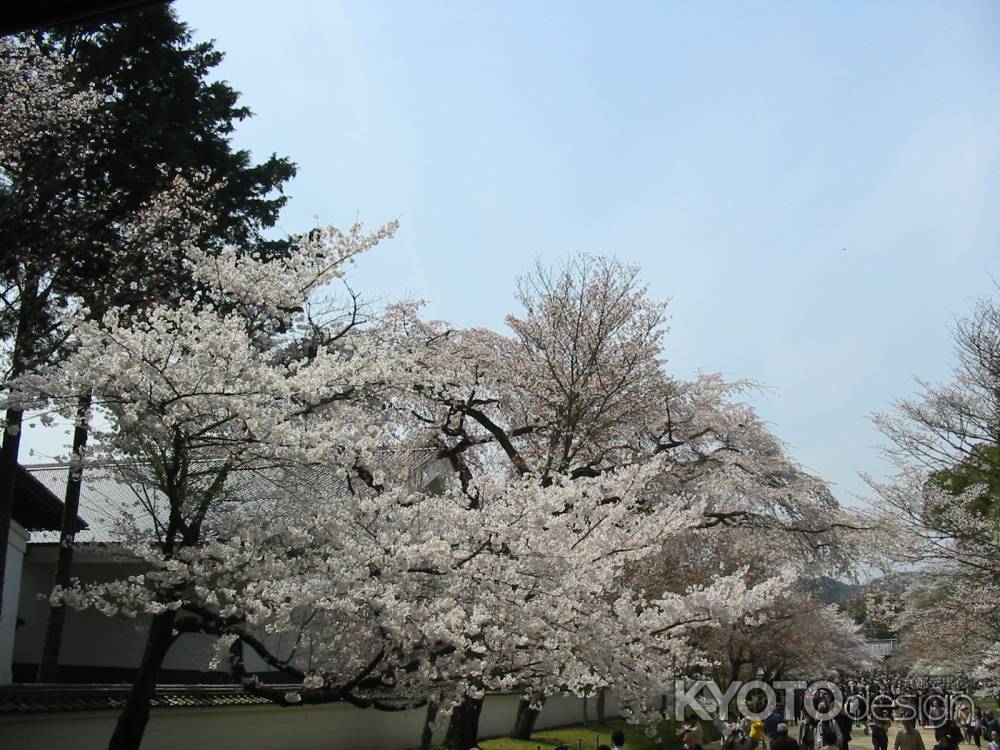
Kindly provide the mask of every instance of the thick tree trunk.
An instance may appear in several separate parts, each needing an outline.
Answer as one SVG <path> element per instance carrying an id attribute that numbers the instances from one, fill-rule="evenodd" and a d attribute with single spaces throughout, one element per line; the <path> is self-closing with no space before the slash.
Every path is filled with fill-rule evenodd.
<path id="1" fill-rule="evenodd" d="M 531 703 L 530 699 L 522 697 L 519 702 L 516 716 L 514 729 L 511 735 L 512 738 L 519 739 L 528 740 L 533 732 L 538 717 L 542 709 L 534 709 L 530 707 Z M 544 698 L 539 702 L 544 703 Z"/>
<path id="2" fill-rule="evenodd" d="M 444 743 L 444 747 L 448 750 L 469 750 L 477 744 L 478 738 L 478 725 L 484 699 L 475 699 L 466 697 L 463 701 L 454 711 L 451 716 Z"/>
<path id="3" fill-rule="evenodd" d="M 596 718 L 598 723 L 602 724 L 606 722 L 606 696 L 607 688 L 602 688 L 597 692 L 596 707 Z"/>
<path id="4" fill-rule="evenodd" d="M 69 587 L 71 579 L 74 538 L 82 483 L 83 455 L 88 437 L 88 426 L 87 417 L 91 404 L 91 394 L 80 395 L 78 402 L 71 463 L 68 473 L 57 561 L 53 587 Z M 46 628 L 44 644 L 37 677 L 38 682 L 56 682 L 61 644 L 67 610 L 65 606 L 50 607 Z"/>
<path id="5" fill-rule="evenodd" d="M 582 699 L 582 703 L 583 723 L 585 727 L 589 727 L 588 702 L 588 697 L 584 696 Z"/>
<path id="6" fill-rule="evenodd" d="M 153 617 L 142 660 L 124 709 L 119 717 L 107 750 L 138 750 L 149 718 L 150 710 L 150 702 L 154 692 L 162 663 L 174 639 L 172 631 L 177 612 L 171 610 Z"/>
<path id="7" fill-rule="evenodd" d="M 433 738 L 433 731 L 432 724 L 436 718 L 438 709 L 437 704 L 432 701 L 428 703 L 424 726 L 422 732 L 421 739 L 420 750 L 431 750 L 431 745 Z"/>
<path id="8" fill-rule="evenodd" d="M 729 684 L 738 680 L 744 663 L 743 660 L 735 659 L 731 661 L 731 666 L 729 678 Z"/>

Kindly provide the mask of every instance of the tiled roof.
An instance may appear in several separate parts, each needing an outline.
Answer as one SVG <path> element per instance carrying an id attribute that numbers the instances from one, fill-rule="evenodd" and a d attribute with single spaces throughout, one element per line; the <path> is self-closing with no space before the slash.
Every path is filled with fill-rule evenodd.
<path id="1" fill-rule="evenodd" d="M 168 510 L 166 498 L 137 472 L 127 480 L 108 467 L 94 466 L 84 470 L 79 509 L 79 515 L 89 526 L 75 535 L 77 543 L 114 543 L 121 540 L 129 531 L 151 532 L 154 528 L 154 518 L 166 525 Z M 299 501 L 311 500 L 317 496 L 339 497 L 347 492 L 345 480 L 330 473 L 314 469 L 298 469 L 293 473 L 280 468 L 238 469 L 231 473 L 226 483 L 226 501 L 217 505 L 218 510 L 241 510 L 252 516 L 265 517 L 273 520 L 292 519 L 308 504 Z M 64 492 L 69 468 L 64 464 L 45 464 L 25 467 L 32 476 L 57 496 Z M 32 532 L 31 543 L 52 543 L 58 541 L 58 532 L 43 531 Z"/>
<path id="2" fill-rule="evenodd" d="M 119 710 L 124 707 L 130 690 L 129 685 L 74 685 L 17 684 L 0 686 L 0 714 L 108 710 Z M 189 708 L 260 705 L 271 704 L 268 700 L 245 692 L 240 686 L 200 685 L 166 685 L 157 687 L 151 703 L 153 708 Z M 288 686 L 292 691 L 297 686 Z"/>
<path id="3" fill-rule="evenodd" d="M 123 466 L 88 466 L 83 473 L 79 510 L 79 516 L 88 526 L 76 534 L 77 543 L 112 544 L 121 540 L 129 532 L 149 532 L 155 530 L 154 518 L 165 528 L 168 517 L 168 501 L 144 475 L 149 470 L 139 465 Z M 296 520 L 309 513 L 315 499 L 333 499 L 345 496 L 348 491 L 344 476 L 316 467 L 296 467 L 292 469 L 269 467 L 242 468 L 230 471 L 225 486 L 225 501 L 214 505 L 217 512 L 237 510 L 251 517 L 271 520 Z M 412 483 L 425 485 L 447 469 L 442 461 L 435 460 L 433 448 L 408 451 L 404 459 Z M 69 467 L 65 464 L 39 464 L 24 467 L 29 475 L 58 497 L 64 496 Z M 40 530 L 32 533 L 31 543 L 53 543 L 58 541 L 58 532 Z M 206 484 L 214 479 L 215 473 L 210 462 L 192 468 L 192 473 L 198 473 L 199 468 Z"/>
<path id="4" fill-rule="evenodd" d="M 112 478 L 103 469 L 85 471 L 79 505 L 79 515 L 87 522 L 88 528 L 77 533 L 76 538 L 77 543 L 112 542 L 122 537 L 116 526 L 124 519 L 124 514 L 136 507 L 140 497 L 129 485 Z M 50 464 L 39 466 L 26 466 L 27 471 L 58 497 L 65 492 L 69 469 L 67 465 Z M 37 530 L 31 534 L 31 542 L 58 542 L 58 534 Z"/>
<path id="5" fill-rule="evenodd" d="M 15 487 L 12 518 L 24 528 L 33 532 L 53 531 L 57 541 L 61 527 L 64 505 L 61 499 L 20 464 L 15 464 Z M 87 525 L 77 516 L 74 529 L 78 531 Z"/>

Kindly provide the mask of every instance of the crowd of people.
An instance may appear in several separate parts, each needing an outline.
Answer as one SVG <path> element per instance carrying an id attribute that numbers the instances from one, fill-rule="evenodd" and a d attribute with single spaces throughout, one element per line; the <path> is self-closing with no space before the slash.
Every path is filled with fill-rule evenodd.
<path id="1" fill-rule="evenodd" d="M 725 728 L 721 750 L 853 750 L 864 750 L 856 742 L 856 735 L 862 733 L 870 739 L 872 750 L 889 750 L 890 733 L 895 723 L 900 724 L 893 735 L 892 750 L 927 750 L 921 727 L 932 733 L 935 741 L 931 750 L 958 750 L 962 742 L 981 750 L 1000 750 L 1000 717 L 992 710 L 984 711 L 972 701 L 971 695 L 983 693 L 983 685 L 960 677 L 938 678 L 903 676 L 886 672 L 869 672 L 832 681 L 825 680 L 809 683 L 811 688 L 793 691 L 789 705 L 779 704 L 764 718 L 746 718 Z M 693 716 L 680 731 L 682 750 L 703 750 L 700 723 Z M 602 743 L 597 750 L 625 750 L 625 734 L 617 729 L 611 736 L 611 746 Z M 795 738 L 791 733 L 791 724 L 796 725 Z M 566 745 L 554 750 L 570 750 Z"/>
<path id="2" fill-rule="evenodd" d="M 872 672 L 823 682 L 822 687 L 794 692 L 794 702 L 787 706 L 779 705 L 765 719 L 746 719 L 727 728 L 722 750 L 849 750 L 856 734 L 861 732 L 869 737 L 873 750 L 888 750 L 890 733 L 895 721 L 901 723 L 893 738 L 893 750 L 927 750 L 920 728 L 924 727 L 933 732 L 935 743 L 932 750 L 957 750 L 962 741 L 981 750 L 985 741 L 988 750 L 1000 750 L 1000 720 L 993 710 L 983 711 L 970 696 L 981 691 L 983 685 L 961 677 L 937 678 L 903 676 L 886 672 Z M 797 739 L 789 735 L 789 723 L 797 723 Z"/>

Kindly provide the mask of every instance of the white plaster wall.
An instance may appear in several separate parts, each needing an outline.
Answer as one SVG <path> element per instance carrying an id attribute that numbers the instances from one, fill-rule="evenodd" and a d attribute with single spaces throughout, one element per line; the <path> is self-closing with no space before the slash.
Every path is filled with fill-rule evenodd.
<path id="1" fill-rule="evenodd" d="M 134 668 L 139 665 L 148 631 L 149 618 L 129 619 L 105 616 L 93 610 L 77 611 L 71 609 L 67 613 L 60 658 L 60 664 L 83 667 L 111 667 Z M 56 550 L 52 545 L 29 545 L 24 559 L 19 605 L 19 614 L 25 623 L 17 632 L 14 644 L 13 662 L 25 664 L 37 664 L 40 660 L 48 611 L 47 596 L 51 592 L 55 568 Z M 83 550 L 74 557 L 73 576 L 85 582 L 107 582 L 140 573 L 142 569 L 138 564 Z M 190 670 L 208 672 L 213 653 L 214 637 L 185 633 L 171 647 L 164 662 L 164 669 Z M 248 670 L 253 671 L 269 671 L 267 666 L 252 650 L 247 649 L 245 654 Z M 284 653 L 288 644 L 278 636 L 262 635 L 261 639 L 279 653 Z"/>
<path id="2" fill-rule="evenodd" d="M 140 662 L 148 629 L 149 618 L 132 620 L 105 616 L 93 610 L 77 611 L 71 609 L 67 613 L 59 662 L 66 665 L 135 668 Z M 14 648 L 14 662 L 37 664 L 40 658 L 48 612 L 47 596 L 52 588 L 54 572 L 54 550 L 48 547 L 29 546 L 24 562 L 19 612 L 25 624 L 18 630 Z M 164 663 L 165 669 L 187 669 L 207 672 L 214 638 L 185 633 L 170 649 Z M 134 563 L 116 562 L 96 562 L 86 558 L 74 563 L 73 575 L 86 582 L 100 582 L 114 580 L 140 572 L 140 567 Z"/>
<path id="3" fill-rule="evenodd" d="M 250 747 L 256 750 L 344 750 L 407 750 L 418 746 L 425 714 L 424 709 L 395 713 L 361 710 L 345 704 L 281 708 L 272 706 L 201 709 L 154 709 L 142 746 L 143 750 L 245 750 Z M 19 750 L 49 750 L 53 748 L 73 748 L 77 750 L 105 750 L 117 716 L 115 711 L 22 715 L 0 715 L 0 747 L 15 747 Z M 480 738 L 504 735 L 511 731 L 518 698 L 513 695 L 492 695 L 487 698 L 480 720 Z M 536 724 L 539 729 L 582 722 L 582 701 L 574 696 L 549 699 Z M 609 695 L 608 716 L 616 715 L 618 709 Z M 591 700 L 590 712 L 593 717 L 594 706 Z M 440 742 L 442 732 L 434 738 Z"/>
<path id="4" fill-rule="evenodd" d="M 5 571 L 3 587 L 3 610 L 0 616 L 0 684 L 7 684 L 11 682 L 11 667 L 16 635 L 16 625 L 19 608 L 23 561 L 27 544 L 27 531 L 12 519 L 10 526 L 9 539 L 6 551 Z"/>

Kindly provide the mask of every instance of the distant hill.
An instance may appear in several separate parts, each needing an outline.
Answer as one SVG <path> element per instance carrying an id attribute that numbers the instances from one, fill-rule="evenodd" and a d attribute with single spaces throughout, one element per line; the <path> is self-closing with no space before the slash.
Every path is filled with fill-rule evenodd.
<path id="1" fill-rule="evenodd" d="M 821 576 L 810 581 L 809 588 L 824 604 L 843 604 L 858 595 L 863 587 L 837 580 L 828 576 Z"/>
<path id="2" fill-rule="evenodd" d="M 919 581 L 922 577 L 920 573 L 915 572 L 898 572 L 872 580 L 865 588 L 873 593 L 880 594 L 887 596 L 899 596 L 903 594 L 910 585 Z"/>
<path id="3" fill-rule="evenodd" d="M 862 598 L 869 593 L 887 596 L 900 596 L 914 580 L 917 573 L 894 573 L 887 576 L 876 578 L 862 584 L 852 584 L 823 575 L 808 582 L 808 590 L 816 595 L 824 603 L 844 604 Z"/>

